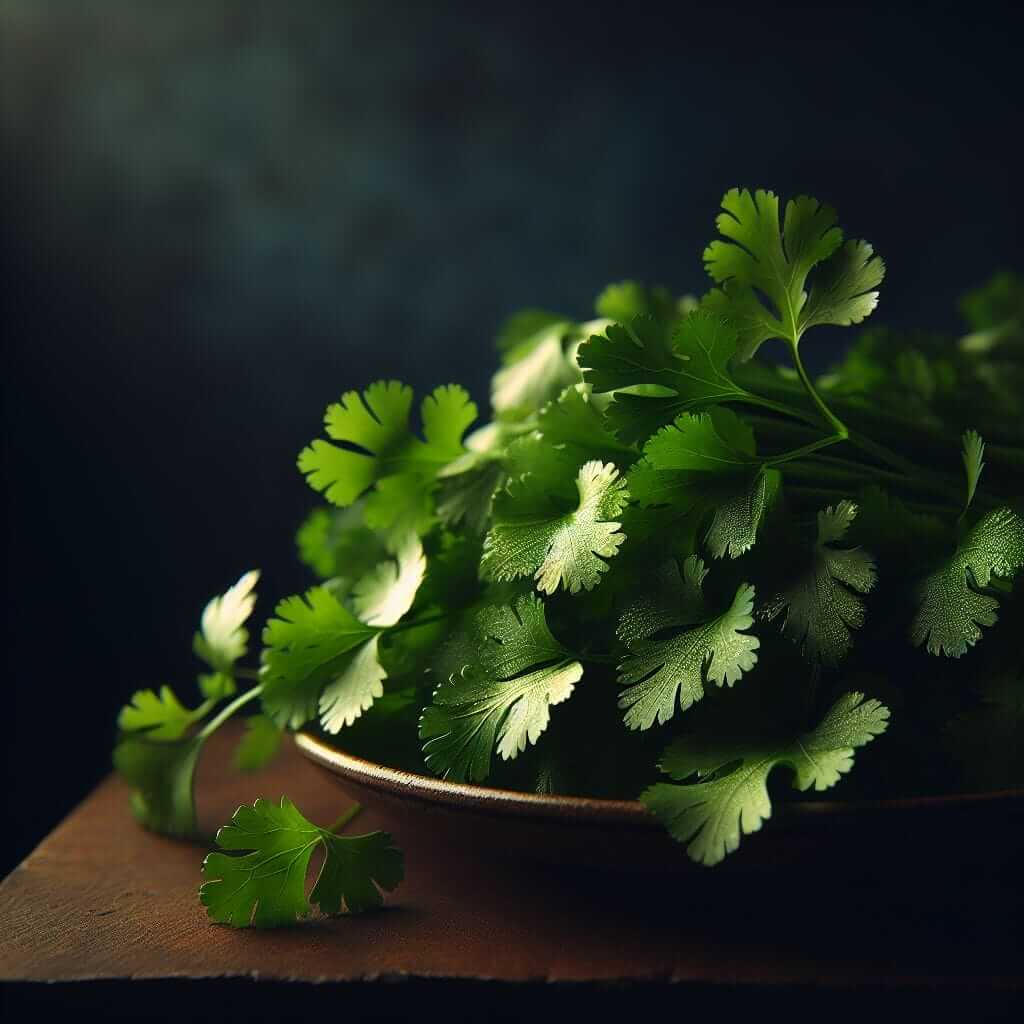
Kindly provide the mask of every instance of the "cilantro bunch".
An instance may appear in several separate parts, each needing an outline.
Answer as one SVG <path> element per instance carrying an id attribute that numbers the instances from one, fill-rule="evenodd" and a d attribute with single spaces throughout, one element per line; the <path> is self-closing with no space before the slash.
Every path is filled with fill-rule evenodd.
<path id="1" fill-rule="evenodd" d="M 874 312 L 886 267 L 868 242 L 846 239 L 831 208 L 805 196 L 783 204 L 771 191 L 728 191 L 703 260 L 713 286 L 700 301 L 626 281 L 605 289 L 586 323 L 537 309 L 514 315 L 497 338 L 502 363 L 491 386 L 492 421 L 479 426 L 471 397 L 457 385 L 440 386 L 415 405 L 412 390 L 393 380 L 346 393 L 325 411 L 325 434 L 302 450 L 297 466 L 325 501 L 298 530 L 299 555 L 322 582 L 278 603 L 263 630 L 259 668 L 241 669 L 257 574 L 249 573 L 207 607 L 193 647 L 210 670 L 199 677 L 200 704 L 189 709 L 168 689 L 140 691 L 121 713 L 116 765 L 135 790 L 135 812 L 144 825 L 174 835 L 194 834 L 193 771 L 205 739 L 242 706 L 259 702 L 236 755 L 238 767 L 251 770 L 273 755 L 285 730 L 318 729 L 372 759 L 453 780 L 565 794 L 639 798 L 698 863 L 717 864 L 771 816 L 772 800 L 831 790 L 852 769 L 856 750 L 889 732 L 843 789 L 853 797 L 997 787 L 1020 781 L 1024 659 L 1013 623 L 1024 624 L 1013 578 L 1024 563 L 1024 286 L 1008 274 L 963 301 L 971 332 L 961 339 L 863 329 L 838 367 L 814 380 L 801 356 L 822 328 L 860 325 Z M 349 837 L 311 824 L 286 800 L 240 808 L 219 845 L 245 855 L 210 854 L 201 898 L 215 919 L 237 925 L 283 923 L 309 911 L 304 880 L 314 849 L 326 855 L 310 899 L 328 913 L 374 906 L 401 878 L 401 857 L 386 834 Z M 786 360 L 780 366 L 760 355 L 767 342 Z"/>

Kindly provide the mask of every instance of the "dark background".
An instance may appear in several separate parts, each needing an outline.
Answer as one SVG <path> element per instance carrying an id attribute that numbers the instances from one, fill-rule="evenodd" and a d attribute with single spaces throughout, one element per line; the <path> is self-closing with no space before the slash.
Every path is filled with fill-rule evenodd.
<path id="1" fill-rule="evenodd" d="M 2 264 L 7 575 L 4 707 L 7 811 L 0 868 L 9 869 L 108 768 L 116 710 L 133 689 L 168 681 L 191 693 L 190 637 L 203 603 L 253 565 L 263 568 L 261 619 L 276 598 L 306 585 L 290 538 L 315 499 L 294 467 L 295 453 L 320 430 L 322 408 L 346 389 L 394 375 L 421 389 L 452 380 L 465 383 L 485 409 L 494 333 L 503 316 L 525 305 L 584 316 L 604 283 L 629 276 L 699 293 L 705 287 L 700 259 L 722 192 L 736 184 L 808 192 L 835 205 L 849 233 L 871 239 L 890 267 L 877 319 L 955 332 L 957 295 L 1002 268 L 1022 268 L 1021 17 L 979 4 L 857 7 L 696 5 L 500 5 L 423 2 L 164 3 L 117 0 L 87 4 L 1 0 L 0 29 Z M 839 352 L 826 346 L 813 355 L 820 368 Z"/>

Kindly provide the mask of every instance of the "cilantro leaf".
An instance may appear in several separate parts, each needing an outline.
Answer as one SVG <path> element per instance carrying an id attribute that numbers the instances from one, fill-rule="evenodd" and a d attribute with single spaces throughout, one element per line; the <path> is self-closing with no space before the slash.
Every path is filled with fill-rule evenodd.
<path id="1" fill-rule="evenodd" d="M 297 729 L 316 715 L 321 692 L 328 683 L 333 684 L 332 719 L 358 716 L 382 691 L 382 675 L 374 666 L 378 630 L 359 621 L 323 586 L 309 589 L 305 595 L 286 598 L 278 604 L 263 633 L 263 710 L 279 727 Z"/>
<path id="2" fill-rule="evenodd" d="M 423 713 L 419 729 L 427 765 L 439 776 L 459 781 L 480 781 L 489 776 L 493 751 L 506 761 L 514 758 L 538 739 L 549 723 L 550 707 L 567 699 L 584 673 L 581 664 L 553 637 L 547 625 L 543 601 L 531 594 L 510 606 L 489 606 L 477 611 L 467 635 L 456 642 L 457 650 L 449 653 L 450 663 L 461 667 L 435 689 L 432 703 Z"/>
<path id="3" fill-rule="evenodd" d="M 604 336 L 591 337 L 579 350 L 578 358 L 586 380 L 596 392 L 615 391 L 614 399 L 606 413 L 621 438 L 630 441 L 643 440 L 684 412 L 696 412 L 720 403 L 747 399 L 751 394 L 734 380 L 728 366 L 737 351 L 738 331 L 721 317 L 705 311 L 694 311 L 677 325 L 669 343 L 664 340 L 662 327 L 642 318 L 627 326 L 610 325 Z"/>
<path id="4" fill-rule="evenodd" d="M 355 837 L 340 836 L 310 823 L 285 796 L 279 806 L 260 798 L 251 806 L 243 805 L 234 814 L 231 824 L 218 830 L 217 844 L 232 854 L 211 852 L 203 862 L 200 898 L 212 920 L 235 927 L 272 927 L 293 923 L 310 912 L 312 902 L 325 914 L 339 914 L 343 905 L 353 914 L 374 908 L 382 904 L 382 890 L 392 891 L 404 876 L 403 856 L 388 834 L 380 832 Z M 308 899 L 306 895 L 306 880 L 312 854 L 319 846 L 324 852 L 324 862 Z"/>
<path id="5" fill-rule="evenodd" d="M 996 621 L 999 604 L 996 598 L 980 591 L 991 583 L 994 576 L 1011 578 L 1024 564 L 1024 519 L 1012 509 L 1005 507 L 990 511 L 968 532 L 951 557 L 920 584 L 918 608 L 911 626 L 911 641 L 917 646 L 924 644 L 930 654 L 960 657 L 982 638 L 981 626 L 992 626 Z"/>
<path id="6" fill-rule="evenodd" d="M 648 287 L 630 279 L 608 285 L 595 300 L 595 311 L 599 317 L 624 323 L 642 315 L 649 316 L 662 321 L 670 321 L 677 317 L 687 300 L 676 300 L 667 288 L 660 286 Z"/>
<path id="7" fill-rule="evenodd" d="M 472 533 L 482 535 L 486 530 L 493 506 L 494 495 L 505 481 L 505 473 L 499 461 L 486 459 L 456 473 L 442 472 L 436 512 L 442 523 L 451 528 L 456 528 L 463 524 Z"/>
<path id="8" fill-rule="evenodd" d="M 613 520 L 625 507 L 629 495 L 615 465 L 594 461 L 582 465 L 576 479 L 578 502 L 574 510 L 566 511 L 544 486 L 530 475 L 511 481 L 495 500 L 494 524 L 485 539 L 481 568 L 487 578 L 505 582 L 532 573 L 541 592 L 552 594 L 561 586 L 571 593 L 596 587 L 608 566 L 605 560 L 614 556 L 626 537 L 620 531 L 621 523 Z"/>
<path id="9" fill-rule="evenodd" d="M 764 517 L 775 501 L 781 479 L 780 473 L 755 456 L 753 432 L 733 412 L 720 408 L 708 413 L 680 415 L 673 424 L 660 430 L 644 447 L 644 456 L 631 470 L 628 481 L 631 496 L 645 506 L 662 505 L 705 512 L 711 519 L 704 539 L 714 557 L 738 557 L 752 547 Z"/>
<path id="10" fill-rule="evenodd" d="M 630 645 L 630 654 L 619 667 L 619 683 L 628 687 L 620 696 L 618 706 L 625 711 L 624 722 L 631 730 L 646 730 L 656 722 L 663 725 L 674 715 L 677 703 L 681 712 L 703 698 L 705 682 L 731 686 L 757 663 L 758 637 L 745 632 L 753 623 L 752 615 L 754 588 L 744 582 L 737 590 L 731 606 L 721 615 L 681 632 L 667 640 L 639 640 Z M 700 587 L 700 580 L 691 575 L 690 587 Z"/>
<path id="11" fill-rule="evenodd" d="M 257 771 L 273 760 L 280 749 L 284 733 L 275 722 L 265 715 L 257 714 L 248 717 L 245 721 L 246 730 L 234 751 L 233 764 L 237 770 L 248 773 Z"/>
<path id="12" fill-rule="evenodd" d="M 964 465 L 966 481 L 966 493 L 964 505 L 965 510 L 970 506 L 974 498 L 981 473 L 985 466 L 984 460 L 985 443 L 979 434 L 973 430 L 966 430 L 962 437 L 962 460 Z"/>
<path id="13" fill-rule="evenodd" d="M 236 661 L 245 655 L 247 650 L 248 632 L 242 627 L 251 614 L 257 597 L 253 591 L 260 574 L 255 570 L 246 573 L 230 588 L 223 594 L 215 597 L 209 602 L 202 613 L 200 630 L 194 637 L 193 646 L 195 653 L 215 670 L 230 674 Z"/>
<path id="14" fill-rule="evenodd" d="M 194 771 L 204 740 L 202 736 L 167 742 L 156 742 L 143 735 L 123 737 L 115 748 L 113 756 L 115 769 L 131 788 L 131 807 L 136 818 L 144 827 L 162 834 L 179 837 L 194 837 L 197 831 L 194 797 Z"/>
<path id="15" fill-rule="evenodd" d="M 314 509 L 300 527 L 295 537 L 300 559 L 322 579 L 342 577 L 352 580 L 359 578 L 385 556 L 386 552 L 378 536 L 364 524 L 364 503 L 358 503 L 343 509 L 321 507 Z"/>
<path id="16" fill-rule="evenodd" d="M 644 579 L 642 588 L 623 606 L 615 635 L 628 646 L 647 639 L 664 628 L 693 624 L 706 620 L 708 611 L 703 592 L 703 583 L 708 571 L 703 561 L 695 556 L 690 556 L 683 562 L 682 573 L 674 560 L 667 561 Z"/>
<path id="17" fill-rule="evenodd" d="M 392 491 L 389 497 L 375 501 L 367 510 L 367 524 L 394 527 L 394 498 L 415 496 L 421 505 L 412 521 L 422 527 L 424 493 L 432 488 L 438 471 L 464 453 L 461 437 L 476 417 L 476 408 L 462 388 L 455 385 L 441 386 L 424 399 L 421 408 L 423 439 L 413 436 L 409 424 L 413 391 L 396 381 L 377 381 L 361 393 L 352 390 L 327 409 L 325 420 L 328 437 L 349 447 L 343 447 L 318 439 L 302 450 L 297 463 L 311 485 L 335 505 L 348 506 L 378 481 L 389 480 L 384 492 Z"/>
<path id="18" fill-rule="evenodd" d="M 704 251 L 705 268 L 720 287 L 706 295 L 702 307 L 726 316 L 737 326 L 740 335 L 739 358 L 748 360 L 765 340 L 778 337 L 797 345 L 803 333 L 813 324 L 848 324 L 861 322 L 877 305 L 877 287 L 884 275 L 884 265 L 865 242 L 851 242 L 842 247 L 843 237 L 833 210 L 806 195 L 786 203 L 784 219 L 780 224 L 778 196 L 768 190 L 731 189 L 724 197 L 716 225 L 726 240 L 714 240 Z M 818 275 L 807 292 L 808 275 L 820 264 Z"/>
<path id="19" fill-rule="evenodd" d="M 877 579 L 874 560 L 871 555 L 857 548 L 836 548 L 831 546 L 844 537 L 857 514 L 857 506 L 851 501 L 845 500 L 818 513 L 817 540 L 810 554 L 809 563 L 802 567 L 799 576 L 792 585 L 769 600 L 761 613 L 769 621 L 781 616 L 783 633 L 799 645 L 805 657 L 812 662 L 835 665 L 845 657 L 852 645 L 852 630 L 862 627 L 865 617 L 864 604 L 857 595 L 869 593 Z"/>
<path id="20" fill-rule="evenodd" d="M 416 534 L 407 534 L 393 557 L 379 563 L 356 583 L 352 591 L 352 604 L 356 614 L 362 622 L 369 626 L 388 627 L 395 625 L 411 608 L 426 573 L 427 565 L 422 546 Z"/>
<path id="21" fill-rule="evenodd" d="M 742 835 L 757 832 L 773 811 L 766 783 L 771 772 L 779 764 L 792 768 L 795 789 L 823 791 L 832 787 L 853 765 L 854 751 L 885 731 L 890 711 L 876 700 L 865 700 L 863 693 L 851 692 L 839 698 L 816 728 L 807 733 L 776 742 L 719 739 L 706 741 L 680 740 L 666 752 L 661 769 L 680 781 L 695 774 L 707 780 L 685 785 L 658 783 L 641 794 L 641 801 L 664 824 L 675 839 L 686 844 L 690 859 L 711 867 L 737 849 Z"/>
<path id="22" fill-rule="evenodd" d="M 636 459 L 638 452 L 633 446 L 622 443 L 609 429 L 607 421 L 597 407 L 588 387 L 582 383 L 565 389 L 557 398 L 543 407 L 537 417 L 537 430 L 543 445 L 554 447 L 577 465 L 596 458 L 606 461 L 630 463 Z"/>
<path id="23" fill-rule="evenodd" d="M 494 375 L 491 388 L 491 404 L 496 414 L 504 418 L 519 419 L 532 414 L 566 387 L 580 380 L 579 368 L 567 352 L 567 340 L 571 332 L 572 324 L 562 321 L 542 326 L 537 332 L 521 341 L 505 353 L 503 368 Z"/>
<path id="24" fill-rule="evenodd" d="M 170 741 L 180 739 L 196 721 L 200 720 L 209 709 L 205 705 L 195 709 L 188 709 L 182 705 L 171 688 L 165 685 L 161 687 L 158 694 L 151 689 L 137 691 L 119 713 L 117 724 L 122 731 L 144 733 L 149 740 Z"/>

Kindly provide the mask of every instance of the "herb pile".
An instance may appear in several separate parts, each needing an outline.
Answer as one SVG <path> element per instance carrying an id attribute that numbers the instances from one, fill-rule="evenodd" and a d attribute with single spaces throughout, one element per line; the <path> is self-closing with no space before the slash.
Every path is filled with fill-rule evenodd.
<path id="1" fill-rule="evenodd" d="M 410 388 L 387 380 L 345 394 L 325 412 L 325 433 L 300 452 L 298 468 L 326 501 L 298 530 L 299 555 L 323 582 L 278 603 L 263 631 L 259 669 L 242 669 L 257 573 L 250 573 L 206 607 L 193 649 L 210 669 L 199 677 L 201 704 L 189 709 L 167 688 L 140 691 L 120 713 L 116 766 L 134 789 L 134 810 L 143 825 L 176 836 L 196 832 L 192 775 L 204 742 L 232 713 L 258 702 L 236 754 L 238 768 L 253 769 L 274 755 L 284 731 L 317 727 L 365 757 L 453 780 L 564 794 L 639 798 L 698 863 L 716 865 L 771 815 L 770 783 L 787 798 L 830 789 L 862 761 L 841 792 L 885 797 L 1020 783 L 1024 706 L 1024 604 L 1011 581 L 1024 562 L 1024 285 L 1003 274 L 961 305 L 972 332 L 959 339 L 863 328 L 840 365 L 814 381 L 800 355 L 822 327 L 860 325 L 875 309 L 886 267 L 866 241 L 845 240 L 831 208 L 804 196 L 782 205 L 772 192 L 728 191 L 703 260 L 714 286 L 700 301 L 626 281 L 604 290 L 588 323 L 533 309 L 511 318 L 497 338 L 503 364 L 492 380 L 492 421 L 476 428 L 477 408 L 459 385 L 440 386 L 415 406 Z M 226 851 L 206 858 L 201 896 L 215 921 L 272 926 L 308 913 L 305 874 L 316 847 L 326 855 L 310 899 L 327 913 L 371 907 L 402 878 L 401 855 L 385 834 L 349 836 L 310 824 L 288 800 L 242 807 L 217 839 Z M 766 341 L 787 360 L 781 367 L 758 356 Z"/>

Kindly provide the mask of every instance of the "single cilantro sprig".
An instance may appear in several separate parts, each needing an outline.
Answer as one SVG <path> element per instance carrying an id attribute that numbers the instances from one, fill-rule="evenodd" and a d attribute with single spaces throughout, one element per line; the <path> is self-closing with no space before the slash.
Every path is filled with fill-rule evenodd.
<path id="1" fill-rule="evenodd" d="M 242 805 L 235 813 L 230 824 L 219 829 L 215 842 L 228 853 L 210 853 L 203 862 L 200 898 L 211 920 L 236 927 L 266 928 L 290 924 L 310 913 L 312 903 L 328 916 L 340 913 L 343 906 L 351 913 L 360 913 L 382 905 L 382 891 L 393 891 L 404 877 L 403 855 L 387 833 L 377 832 L 351 837 L 338 834 L 360 809 L 358 804 L 327 830 L 310 823 L 286 796 L 277 805 L 258 798 L 252 806 Z M 312 855 L 320 847 L 325 857 L 311 892 L 306 896 L 307 876 Z"/>

